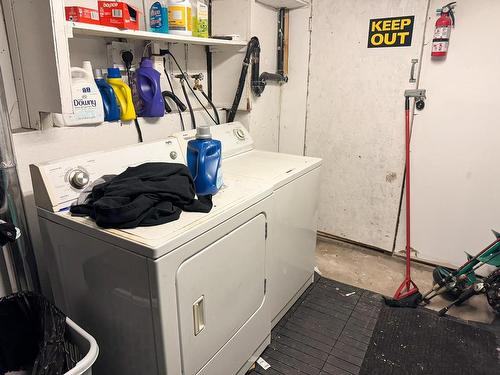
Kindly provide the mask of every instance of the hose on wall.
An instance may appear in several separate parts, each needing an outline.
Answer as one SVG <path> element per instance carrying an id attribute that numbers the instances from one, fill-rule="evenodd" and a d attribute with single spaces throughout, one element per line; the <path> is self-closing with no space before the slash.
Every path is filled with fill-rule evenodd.
<path id="1" fill-rule="evenodd" d="M 260 43 L 258 38 L 254 36 L 248 41 L 246 53 L 242 64 L 242 68 L 234 100 L 233 101 L 232 106 L 228 114 L 227 122 L 233 122 L 241 99 L 250 62 L 251 57 L 255 54 L 260 53 Z"/>
<path id="2" fill-rule="evenodd" d="M 251 90 L 255 96 L 259 97 L 264 91 L 268 81 L 274 81 L 280 83 L 287 82 L 288 78 L 282 74 L 265 72 L 260 75 L 260 51 L 261 51 L 259 39 L 255 36 L 250 39 L 247 45 L 246 53 L 244 58 L 236 92 L 231 108 L 228 113 L 227 122 L 233 122 L 240 103 L 244 88 L 249 66 L 251 65 L 252 68 L 251 73 Z"/>

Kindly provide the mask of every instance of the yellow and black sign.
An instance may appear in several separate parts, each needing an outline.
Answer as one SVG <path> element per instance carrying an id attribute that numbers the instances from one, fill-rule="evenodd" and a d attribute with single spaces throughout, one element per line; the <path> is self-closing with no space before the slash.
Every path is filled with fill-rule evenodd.
<path id="1" fill-rule="evenodd" d="M 368 48 L 393 47 L 411 46 L 414 22 L 414 16 L 406 16 L 402 17 L 395 17 L 389 18 L 371 19 L 369 25 Z"/>

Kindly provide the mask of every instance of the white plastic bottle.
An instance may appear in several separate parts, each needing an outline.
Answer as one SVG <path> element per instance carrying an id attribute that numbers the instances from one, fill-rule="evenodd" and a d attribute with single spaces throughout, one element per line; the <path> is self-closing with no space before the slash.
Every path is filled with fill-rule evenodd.
<path id="1" fill-rule="evenodd" d="M 70 126 L 102 123 L 104 120 L 104 110 L 102 98 L 99 90 L 95 82 L 91 64 L 90 61 L 83 61 L 83 68 L 77 67 L 71 67 L 71 83 L 72 95 L 73 113 L 67 114 L 54 114 L 55 125 L 60 126 Z"/>
<path id="2" fill-rule="evenodd" d="M 187 36 L 192 36 L 192 6 L 190 0 L 168 0 L 168 15 L 169 33 L 171 34 Z"/>

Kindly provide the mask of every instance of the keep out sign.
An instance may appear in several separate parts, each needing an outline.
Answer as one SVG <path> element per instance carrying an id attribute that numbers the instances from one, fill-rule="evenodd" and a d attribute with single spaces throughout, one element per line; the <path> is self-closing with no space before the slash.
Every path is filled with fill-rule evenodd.
<path id="1" fill-rule="evenodd" d="M 371 19 L 369 25 L 368 48 L 393 47 L 411 46 L 414 22 L 414 16 L 406 16 L 402 17 L 383 18 L 375 19 Z"/>

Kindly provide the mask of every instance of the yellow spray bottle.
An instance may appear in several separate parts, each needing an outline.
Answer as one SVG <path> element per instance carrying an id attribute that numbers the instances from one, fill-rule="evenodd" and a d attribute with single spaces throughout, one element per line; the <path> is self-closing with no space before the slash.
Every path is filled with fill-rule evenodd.
<path id="1" fill-rule="evenodd" d="M 121 74 L 119 68 L 108 68 L 107 82 L 110 84 L 114 91 L 117 98 L 120 109 L 120 119 L 123 121 L 128 121 L 136 119 L 136 114 L 133 102 L 132 93 L 130 88 L 122 79 Z"/>

